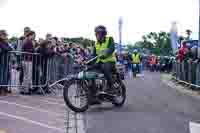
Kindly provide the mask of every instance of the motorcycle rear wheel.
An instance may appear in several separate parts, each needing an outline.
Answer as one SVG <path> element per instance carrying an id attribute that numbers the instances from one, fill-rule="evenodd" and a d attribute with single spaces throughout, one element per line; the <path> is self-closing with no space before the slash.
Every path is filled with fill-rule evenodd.
<path id="1" fill-rule="evenodd" d="M 123 106 L 126 100 L 126 88 L 123 82 L 121 81 L 117 83 L 119 84 L 119 88 L 116 89 L 119 89 L 121 97 L 122 97 L 122 100 L 118 101 L 117 99 L 113 100 L 112 104 L 117 107 L 119 107 Z M 118 97 L 120 96 L 116 96 L 116 98 Z"/>

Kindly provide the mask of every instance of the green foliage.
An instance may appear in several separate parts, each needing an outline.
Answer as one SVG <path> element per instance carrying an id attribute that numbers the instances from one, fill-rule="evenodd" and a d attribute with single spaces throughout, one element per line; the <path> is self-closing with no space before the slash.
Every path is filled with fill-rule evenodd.
<path id="1" fill-rule="evenodd" d="M 95 41 L 85 38 L 81 37 L 76 37 L 78 38 L 64 38 L 65 43 L 66 42 L 70 42 L 82 45 L 84 48 L 92 46 L 95 44 Z"/>
<path id="2" fill-rule="evenodd" d="M 18 39 L 18 38 L 14 36 L 10 38 L 9 39 L 9 43 L 15 43 Z"/>
<path id="3" fill-rule="evenodd" d="M 148 49 L 154 54 L 158 55 L 162 54 L 166 53 L 169 54 L 172 49 L 171 46 L 170 38 L 170 34 L 166 32 L 162 31 L 158 33 L 154 32 L 150 32 L 149 34 L 142 36 L 142 40 L 135 43 L 135 46 L 142 48 Z M 163 50 L 165 50 L 164 53 L 163 52 Z"/>

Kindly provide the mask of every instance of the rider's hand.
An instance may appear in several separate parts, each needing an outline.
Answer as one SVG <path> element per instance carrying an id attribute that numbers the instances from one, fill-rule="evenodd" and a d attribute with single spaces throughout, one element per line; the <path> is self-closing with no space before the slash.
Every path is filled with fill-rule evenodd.
<path id="1" fill-rule="evenodd" d="M 82 61 L 81 64 L 82 65 L 86 65 L 88 63 L 86 61 Z"/>
<path id="2" fill-rule="evenodd" d="M 105 55 L 102 55 L 101 54 L 100 59 L 105 59 Z"/>

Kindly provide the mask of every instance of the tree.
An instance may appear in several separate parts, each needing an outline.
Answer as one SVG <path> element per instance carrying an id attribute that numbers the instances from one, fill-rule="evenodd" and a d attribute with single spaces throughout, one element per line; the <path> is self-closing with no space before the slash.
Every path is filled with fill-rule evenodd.
<path id="1" fill-rule="evenodd" d="M 66 42 L 70 42 L 74 43 L 79 44 L 85 48 L 88 47 L 93 46 L 95 43 L 95 41 L 85 38 L 81 37 L 78 37 L 74 38 L 64 38 L 65 43 Z"/>
<path id="2" fill-rule="evenodd" d="M 166 49 L 163 51 L 167 53 L 169 53 L 171 50 L 171 45 L 170 38 L 170 34 L 166 32 L 162 31 L 158 33 L 154 32 L 150 32 L 149 34 L 145 35 L 142 36 L 142 40 L 135 43 L 136 44 L 134 45 L 139 47 L 148 49 L 152 51 L 152 53 L 159 55 L 159 54 L 164 53 L 160 51 L 162 51 L 162 49 Z"/>
<path id="3" fill-rule="evenodd" d="M 9 39 L 9 43 L 15 43 L 18 39 L 18 38 L 14 36 L 10 38 Z"/>
<path id="4" fill-rule="evenodd" d="M 128 52 L 132 52 L 132 51 L 134 47 L 134 45 L 130 44 L 127 45 L 127 50 Z"/>

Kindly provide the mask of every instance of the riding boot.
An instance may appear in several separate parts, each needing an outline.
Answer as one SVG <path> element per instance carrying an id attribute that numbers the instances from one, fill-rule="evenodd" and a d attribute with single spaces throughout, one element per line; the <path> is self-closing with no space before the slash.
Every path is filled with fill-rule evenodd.
<path id="1" fill-rule="evenodd" d="M 94 81 L 93 82 L 91 88 L 90 86 L 90 90 L 89 101 L 90 105 L 101 104 L 101 103 L 97 98 L 96 93 L 97 95 L 97 92 Z"/>
<path id="2" fill-rule="evenodd" d="M 115 92 L 114 82 L 110 81 L 109 83 L 108 81 L 108 86 L 106 92 L 110 94 L 114 94 Z"/>

